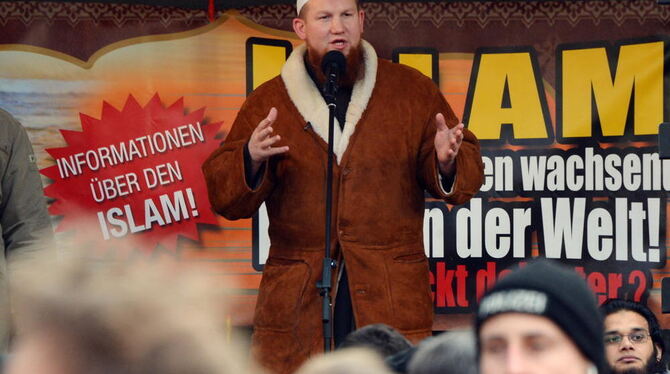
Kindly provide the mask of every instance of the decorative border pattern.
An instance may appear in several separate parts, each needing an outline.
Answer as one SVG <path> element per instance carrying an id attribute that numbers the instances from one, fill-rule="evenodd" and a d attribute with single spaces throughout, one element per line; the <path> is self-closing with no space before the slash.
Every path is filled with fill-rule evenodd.
<path id="1" fill-rule="evenodd" d="M 256 6 L 240 9 L 240 14 L 258 24 L 268 27 L 292 31 L 292 19 L 295 18 L 296 14 L 295 6 L 291 5 L 276 5 L 272 6 Z"/>
<path id="2" fill-rule="evenodd" d="M 120 28 L 129 23 L 136 24 L 160 24 L 166 28 L 175 23 L 183 25 L 200 24 L 208 22 L 206 12 L 199 10 L 189 10 L 172 7 L 164 7 L 143 5 L 92 3 L 49 2 L 25 1 L 5 2 L 0 0 L 0 26 L 4 26 L 10 21 L 19 21 L 28 26 L 35 22 L 45 22 L 49 23 L 64 22 L 75 28 L 80 22 L 111 23 Z"/>
<path id="3" fill-rule="evenodd" d="M 466 2 L 371 2 L 363 3 L 368 24 L 386 23 L 392 30 L 402 23 L 409 22 L 413 25 L 428 22 L 438 29 L 446 23 L 453 23 L 460 27 L 467 23 L 474 23 L 483 28 L 493 22 L 498 22 L 505 26 L 519 21 L 527 28 L 540 21 L 553 25 L 558 22 L 566 22 L 572 26 L 584 21 L 597 25 L 604 20 L 611 21 L 620 27 L 624 22 L 633 20 L 642 24 L 654 20 L 670 26 L 670 6 L 659 6 L 655 0 L 608 1 L 604 0 L 588 0 L 583 1 L 520 1 L 498 2 L 470 1 Z M 0 26 L 5 26 L 8 21 L 19 21 L 27 26 L 36 21 L 65 22 L 74 27 L 81 21 L 110 22 L 119 27 L 130 24 L 160 23 L 165 28 L 174 23 L 186 25 L 207 23 L 206 11 L 157 6 L 121 4 L 20 1 L 6 2 L 0 0 Z M 261 25 L 287 30 L 291 28 L 291 21 L 295 15 L 294 5 L 280 5 L 247 7 L 240 10 L 242 15 Z M 221 9 L 216 13 L 220 14 L 225 10 Z"/>
<path id="4" fill-rule="evenodd" d="M 572 27 L 583 21 L 597 25 L 604 20 L 612 21 L 620 27 L 626 21 L 634 20 L 642 24 L 651 20 L 656 20 L 666 25 L 670 24 L 670 6 L 659 6 L 655 0 L 610 1 L 602 0 L 590 0 L 586 1 L 522 1 L 488 2 L 479 1 L 463 2 L 415 2 L 393 3 L 368 2 L 363 4 L 366 14 L 366 24 L 386 23 L 392 30 L 402 22 L 409 22 L 414 25 L 423 22 L 431 22 L 436 29 L 447 23 L 454 23 L 460 27 L 467 23 L 473 22 L 483 28 L 493 22 L 500 22 L 504 27 L 514 22 L 520 22 L 527 28 L 538 22 L 545 22 L 553 25 L 558 22 L 568 22 Z M 270 27 L 290 28 L 291 19 L 296 15 L 292 5 L 278 5 L 276 6 L 261 6 L 242 9 L 240 13 L 257 23 Z"/>

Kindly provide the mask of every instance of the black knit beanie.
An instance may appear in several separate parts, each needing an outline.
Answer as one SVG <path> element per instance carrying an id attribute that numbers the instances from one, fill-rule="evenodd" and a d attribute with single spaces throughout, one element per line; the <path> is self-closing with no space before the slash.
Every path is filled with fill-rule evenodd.
<path id="1" fill-rule="evenodd" d="M 503 313 L 524 313 L 542 316 L 548 318 L 561 328 L 580 350 L 597 368 L 599 373 L 606 373 L 606 364 L 603 339 L 604 335 L 603 321 L 598 309 L 595 296 L 584 280 L 572 270 L 550 260 L 539 259 L 513 271 L 498 281 L 481 299 L 477 310 L 475 324 L 479 344 L 479 330 L 487 318 Z"/>

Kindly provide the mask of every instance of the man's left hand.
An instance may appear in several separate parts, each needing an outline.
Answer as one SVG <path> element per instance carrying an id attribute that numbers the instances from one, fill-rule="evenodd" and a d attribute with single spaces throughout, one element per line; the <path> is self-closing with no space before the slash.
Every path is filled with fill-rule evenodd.
<path id="1" fill-rule="evenodd" d="M 440 171 L 443 176 L 450 177 L 454 175 L 456 167 L 456 157 L 463 139 L 463 133 L 464 125 L 461 123 L 451 128 L 447 126 L 444 116 L 439 112 L 436 116 L 436 125 L 437 129 L 434 143 L 439 165 Z"/>

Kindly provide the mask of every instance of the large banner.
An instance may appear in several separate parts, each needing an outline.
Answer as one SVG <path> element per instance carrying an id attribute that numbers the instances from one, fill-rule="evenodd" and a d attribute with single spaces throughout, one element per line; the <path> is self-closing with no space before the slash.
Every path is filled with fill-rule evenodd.
<path id="1" fill-rule="evenodd" d="M 658 125 L 670 120 L 670 7 L 646 1 L 366 3 L 365 35 L 382 57 L 415 67 L 436 82 L 458 116 L 481 139 L 485 178 L 481 191 L 467 205 L 448 206 L 427 196 L 424 223 L 425 251 L 430 260 L 437 330 L 467 323 L 479 297 L 512 264 L 539 256 L 561 260 L 584 277 L 602 302 L 608 298 L 625 297 L 646 301 L 660 314 L 661 281 L 669 271 L 666 266 L 668 229 L 666 191 L 670 190 L 670 161 L 659 158 Z M 36 152 L 59 241 L 87 246 L 101 255 L 141 260 L 159 258 L 199 266 L 213 275 L 213 286 L 233 285 L 235 308 L 230 316 L 233 324 L 250 325 L 263 263 L 270 245 L 263 208 L 253 219 L 229 221 L 215 215 L 209 207 L 200 164 L 223 140 L 248 92 L 277 74 L 291 50 L 301 42 L 290 30 L 293 6 L 256 7 L 219 13 L 211 23 L 204 12 L 143 6 L 46 2 L 0 2 L 0 106 L 12 113 L 27 127 Z M 670 319 L 661 317 L 664 327 L 670 327 Z"/>

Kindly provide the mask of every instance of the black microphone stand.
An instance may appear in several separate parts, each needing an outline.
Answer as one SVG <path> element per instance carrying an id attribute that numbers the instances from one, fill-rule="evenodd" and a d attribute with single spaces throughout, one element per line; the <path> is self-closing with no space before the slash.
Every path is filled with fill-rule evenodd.
<path id="1" fill-rule="evenodd" d="M 317 287 L 320 291 L 322 298 L 322 314 L 324 345 L 324 352 L 330 352 L 333 335 L 332 310 L 332 303 L 330 294 L 332 282 L 332 276 L 333 270 L 337 265 L 336 261 L 331 258 L 331 235 L 332 213 L 332 193 L 333 171 L 333 163 L 334 155 L 333 151 L 334 123 L 336 108 L 337 76 L 337 69 L 329 68 L 327 71 L 327 77 L 324 88 L 324 97 L 327 103 L 329 110 L 328 149 L 328 155 L 326 181 L 326 201 L 325 234 L 325 248 L 321 281 L 317 281 Z"/>

